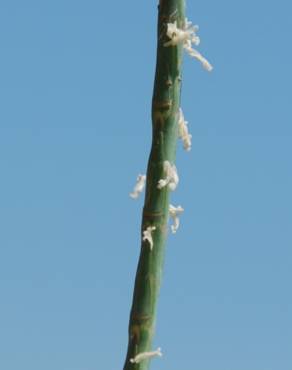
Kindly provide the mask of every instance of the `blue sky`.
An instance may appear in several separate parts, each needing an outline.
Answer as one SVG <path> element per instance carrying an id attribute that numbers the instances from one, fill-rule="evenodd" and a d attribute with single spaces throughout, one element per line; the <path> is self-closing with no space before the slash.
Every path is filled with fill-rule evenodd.
<path id="1" fill-rule="evenodd" d="M 150 108 L 155 65 L 157 1 L 128 2 L 1 0 L 0 5 L 0 172 L 0 368 L 4 370 L 86 370 L 122 368 L 126 351 L 128 318 L 139 248 L 142 198 L 135 202 L 128 197 L 138 173 L 145 172 L 151 140 Z M 184 64 L 182 106 L 193 137 L 193 151 L 185 154 L 179 142 L 177 156 L 180 184 L 171 201 L 185 208 L 178 233 L 168 238 L 164 277 L 160 298 L 154 347 L 161 346 L 165 356 L 152 362 L 152 370 L 291 370 L 292 319 L 291 312 L 292 245 L 291 100 L 292 73 L 291 26 L 291 4 L 288 0 L 235 2 L 224 0 L 220 2 L 188 1 L 187 17 L 200 27 L 201 51 L 215 66 L 210 75 L 195 61 L 186 56 Z"/>

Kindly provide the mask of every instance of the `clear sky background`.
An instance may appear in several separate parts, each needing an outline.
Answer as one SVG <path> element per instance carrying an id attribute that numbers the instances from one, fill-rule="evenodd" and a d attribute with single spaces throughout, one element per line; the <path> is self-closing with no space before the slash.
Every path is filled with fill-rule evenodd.
<path id="1" fill-rule="evenodd" d="M 143 197 L 135 202 L 128 197 L 138 173 L 145 172 L 151 141 L 150 108 L 155 65 L 157 1 L 0 0 L 0 226 L 0 370 L 105 370 L 122 369 L 127 345 L 127 328 L 133 285 L 140 245 L 140 226 Z M 201 45 L 199 49 L 215 66 L 210 75 L 194 60 L 185 57 L 183 80 L 182 106 L 193 137 L 193 150 L 186 154 L 178 144 L 177 165 L 180 176 L 179 188 L 172 196 L 172 202 L 185 208 L 178 234 L 169 235 L 154 347 L 161 346 L 165 357 L 153 360 L 151 370 L 292 370 L 292 196 L 292 138 L 291 89 L 292 83 L 291 2 L 287 0 L 269 1 L 216 1 L 188 0 L 187 17 L 200 27 Z"/>

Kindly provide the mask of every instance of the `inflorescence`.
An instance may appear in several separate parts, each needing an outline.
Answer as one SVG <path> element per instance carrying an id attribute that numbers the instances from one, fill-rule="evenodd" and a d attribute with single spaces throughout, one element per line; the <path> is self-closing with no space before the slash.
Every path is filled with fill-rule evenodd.
<path id="1" fill-rule="evenodd" d="M 169 40 L 163 44 L 166 47 L 172 47 L 182 45 L 183 49 L 192 57 L 200 61 L 203 66 L 207 71 L 211 71 L 213 68 L 207 59 L 200 54 L 197 50 L 193 48 L 193 45 L 198 46 L 200 43 L 200 39 L 197 33 L 199 29 L 198 25 L 194 25 L 185 18 L 183 25 L 180 29 L 177 25 L 177 20 L 173 23 L 167 23 L 166 35 Z M 163 172 L 165 177 L 159 180 L 157 184 L 157 189 L 161 190 L 164 188 L 174 191 L 178 185 L 179 179 L 177 172 L 176 166 L 168 160 L 163 162 Z M 183 146 L 186 151 L 190 151 L 192 144 L 191 140 L 192 136 L 189 132 L 188 127 L 188 123 L 185 119 L 181 107 L 177 113 L 178 138 L 182 140 Z M 176 233 L 179 227 L 180 222 L 179 217 L 183 212 L 184 210 L 180 205 L 176 206 L 169 204 L 169 216 L 173 222 L 171 226 L 172 233 Z M 146 175 L 139 174 L 133 190 L 130 194 L 130 198 L 137 199 L 144 189 L 146 181 Z M 155 351 L 138 353 L 135 357 L 130 359 L 131 363 L 137 364 L 144 360 L 157 356 L 162 357 L 161 349 L 159 348 Z M 156 225 L 149 225 L 143 232 L 142 241 L 148 243 L 151 251 L 153 250 L 154 243 L 153 238 L 153 233 L 156 229 Z"/>

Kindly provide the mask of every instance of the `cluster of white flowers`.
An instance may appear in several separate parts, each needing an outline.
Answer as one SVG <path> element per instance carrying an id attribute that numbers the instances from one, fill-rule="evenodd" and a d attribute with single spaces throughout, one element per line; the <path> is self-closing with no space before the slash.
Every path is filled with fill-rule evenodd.
<path id="1" fill-rule="evenodd" d="M 156 227 L 154 226 L 148 226 L 143 232 L 143 241 L 148 241 L 148 242 L 150 246 L 150 250 L 152 251 L 154 243 L 153 241 L 152 232 L 156 230 Z"/>
<path id="2" fill-rule="evenodd" d="M 143 192 L 145 185 L 146 179 L 146 175 L 139 174 L 137 178 L 135 186 L 132 192 L 129 194 L 131 198 L 136 199 L 137 199 L 142 192 Z"/>
<path id="3" fill-rule="evenodd" d="M 137 364 L 144 360 L 155 357 L 161 357 L 162 355 L 161 348 L 158 348 L 156 351 L 144 352 L 138 354 L 133 358 L 130 359 L 130 362 L 133 363 L 137 363 Z"/>
<path id="4" fill-rule="evenodd" d="M 170 216 L 173 220 L 173 225 L 171 225 L 171 229 L 172 233 L 176 233 L 179 227 L 180 221 L 178 216 L 183 213 L 184 210 L 180 205 L 176 207 L 170 204 L 169 209 L 169 214 Z"/>
<path id="5" fill-rule="evenodd" d="M 160 179 L 158 182 L 157 188 L 160 189 L 161 189 L 167 186 L 170 190 L 174 191 L 178 185 L 179 179 L 177 172 L 176 166 L 168 161 L 164 161 L 163 165 L 163 169 L 166 176 L 164 179 Z"/>
<path id="6" fill-rule="evenodd" d="M 181 108 L 180 107 L 179 113 L 178 126 L 179 138 L 182 140 L 184 149 L 187 151 L 190 151 L 191 149 L 191 143 L 192 135 L 189 133 L 188 128 L 188 123 L 189 122 L 185 121 L 183 113 Z"/>
<path id="7" fill-rule="evenodd" d="M 170 40 L 163 45 L 166 47 L 173 46 L 177 46 L 178 44 L 182 44 L 183 48 L 187 51 L 190 56 L 195 58 L 201 62 L 203 66 L 207 71 L 211 71 L 213 68 L 206 58 L 201 55 L 197 50 L 192 47 L 193 43 L 197 47 L 200 43 L 200 38 L 196 34 L 199 28 L 197 25 L 194 25 L 185 18 L 183 28 L 177 28 L 177 22 L 167 24 L 167 30 L 166 34 Z"/>

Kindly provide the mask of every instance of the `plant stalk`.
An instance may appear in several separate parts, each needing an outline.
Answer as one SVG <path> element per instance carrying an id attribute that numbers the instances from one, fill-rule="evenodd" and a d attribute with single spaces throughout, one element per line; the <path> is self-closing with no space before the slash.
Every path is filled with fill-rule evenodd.
<path id="1" fill-rule="evenodd" d="M 149 358 L 138 363 L 129 362 L 138 354 L 152 350 L 152 344 L 155 327 L 157 304 L 161 281 L 165 250 L 165 245 L 168 227 L 169 207 L 169 190 L 167 186 L 161 189 L 157 188 L 158 181 L 166 177 L 163 168 L 164 160 L 174 164 L 175 160 L 178 134 L 178 121 L 180 102 L 181 85 L 182 45 L 165 47 L 164 43 L 170 40 L 166 35 L 167 23 L 177 22 L 178 27 L 182 27 L 185 19 L 185 7 L 184 0 L 160 0 L 158 8 L 157 60 L 152 105 L 152 145 L 147 170 L 147 178 L 145 200 L 142 217 L 141 234 L 150 226 L 155 226 L 156 230 L 152 232 L 154 245 L 151 251 L 148 241 L 142 241 L 140 255 L 136 275 L 132 306 L 130 314 L 129 327 L 129 338 L 127 355 L 125 361 L 124 370 L 147 370 L 149 366 Z"/>

